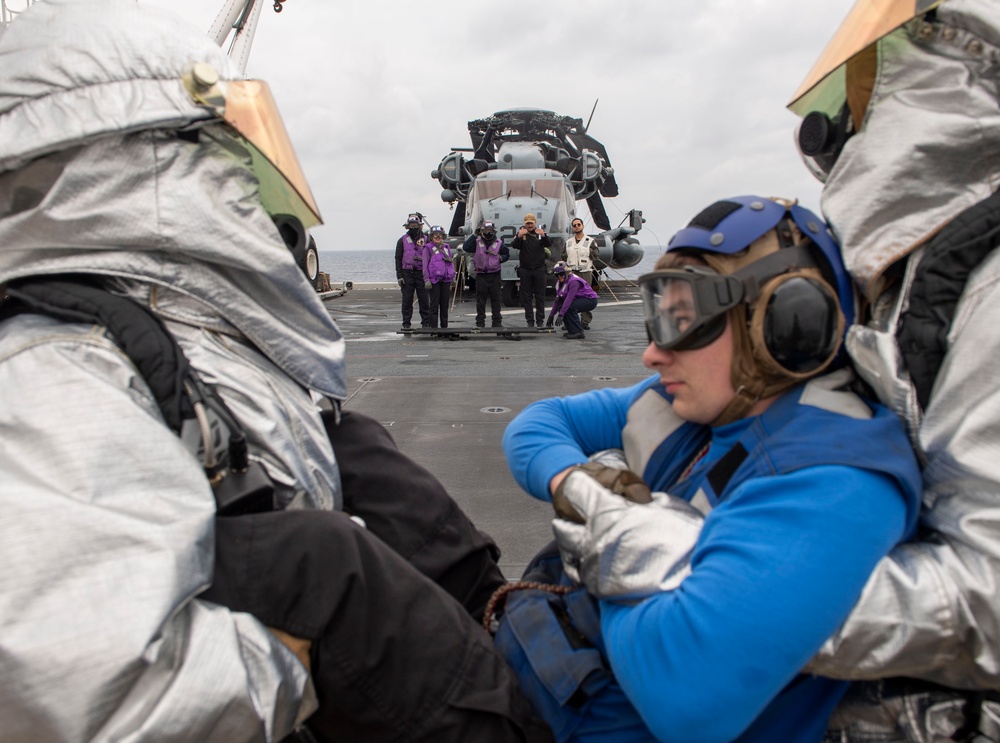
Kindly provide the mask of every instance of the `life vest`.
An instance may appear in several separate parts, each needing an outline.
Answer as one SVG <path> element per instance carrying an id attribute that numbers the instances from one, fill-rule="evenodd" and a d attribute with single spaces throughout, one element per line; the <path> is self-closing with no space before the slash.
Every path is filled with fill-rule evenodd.
<path id="1" fill-rule="evenodd" d="M 911 450 L 894 414 L 883 406 L 870 407 L 854 394 L 837 389 L 849 376 L 843 371 L 820 377 L 787 391 L 745 430 L 735 445 L 704 472 L 693 471 L 690 477 L 677 482 L 711 437 L 710 427 L 680 419 L 657 378 L 652 378 L 629 405 L 622 443 L 630 469 L 641 474 L 653 491 L 667 491 L 686 500 L 706 514 L 748 480 L 820 465 L 849 465 L 883 473 L 897 481 L 916 503 L 922 488 L 920 477 L 907 456 L 893 456 L 894 445 L 905 455 Z M 586 718 L 592 740 L 631 741 L 653 739 L 610 671 L 603 643 L 598 602 L 582 589 L 559 595 L 539 588 L 510 592 L 494 643 L 517 673 L 521 687 L 552 728 L 557 741 L 567 740 Z M 532 559 L 522 580 L 571 588 L 554 542 Z M 808 684 L 848 684 L 818 677 L 798 677 L 769 706 L 747 732 L 749 739 L 761 734 L 782 704 L 794 705 L 798 694 L 807 693 Z M 815 447 L 817 429 L 838 441 L 838 447 Z M 601 718 L 609 722 L 606 731 L 591 727 Z M 592 700 L 599 708 L 583 709 Z"/>
<path id="2" fill-rule="evenodd" d="M 450 245 L 444 241 L 439 248 L 431 241 L 424 247 L 423 266 L 424 280 L 433 283 L 450 282 L 454 279 L 455 271 Z"/>
<path id="3" fill-rule="evenodd" d="M 594 239 L 589 236 L 584 236 L 578 243 L 574 236 L 567 238 L 565 243 L 566 263 L 571 270 L 582 272 L 593 271 L 593 262 L 591 256 L 591 248 L 594 243 Z"/>
<path id="4" fill-rule="evenodd" d="M 422 258 L 423 245 L 418 245 L 408 233 L 403 235 L 402 239 L 403 243 L 402 268 L 406 270 L 421 270 L 423 265 L 423 256 Z M 423 238 L 420 238 L 420 242 L 423 243 Z"/>
<path id="5" fill-rule="evenodd" d="M 487 245 L 481 237 L 477 237 L 476 242 L 476 249 L 473 261 L 474 269 L 477 274 L 484 273 L 495 273 L 500 271 L 501 258 L 500 254 L 503 244 L 502 240 L 497 236 L 493 242 Z"/>
<path id="6" fill-rule="evenodd" d="M 572 274 L 557 288 L 556 300 L 561 309 L 562 305 L 569 292 L 571 286 L 575 281 L 576 290 L 573 298 L 586 298 L 597 299 L 598 295 L 586 280 L 579 276 Z"/>

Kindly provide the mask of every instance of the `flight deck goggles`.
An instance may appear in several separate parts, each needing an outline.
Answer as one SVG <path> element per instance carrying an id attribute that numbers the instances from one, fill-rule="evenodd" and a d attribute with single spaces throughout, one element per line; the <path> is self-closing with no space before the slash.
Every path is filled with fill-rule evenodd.
<path id="1" fill-rule="evenodd" d="M 181 81 L 194 102 L 210 109 L 245 141 L 252 158 L 252 169 L 259 181 L 261 202 L 271 215 L 290 214 L 298 218 L 306 229 L 322 223 L 318 207 L 303 172 L 268 85 L 261 80 L 221 80 L 216 70 L 208 63 L 196 63 L 183 73 Z"/>
<path id="2" fill-rule="evenodd" d="M 719 338 L 726 326 L 726 312 L 741 304 L 751 304 L 761 297 L 763 285 L 775 277 L 802 269 L 816 269 L 818 264 L 804 243 L 768 255 L 731 274 L 720 274 L 706 266 L 685 266 L 643 274 L 638 280 L 640 297 L 643 304 L 645 323 L 649 340 L 662 350 L 690 350 L 702 348 Z M 780 287 L 772 287 L 771 291 L 781 291 Z"/>

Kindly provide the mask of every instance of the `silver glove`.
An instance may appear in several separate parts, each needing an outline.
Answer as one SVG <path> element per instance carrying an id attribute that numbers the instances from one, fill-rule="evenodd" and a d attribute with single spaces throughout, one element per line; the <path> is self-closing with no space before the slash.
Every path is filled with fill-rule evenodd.
<path id="1" fill-rule="evenodd" d="M 651 503 L 635 503 L 615 494 L 581 470 L 575 470 L 568 475 L 561 485 L 564 497 L 585 520 L 582 525 L 560 518 L 553 519 L 553 529 L 567 575 L 575 581 L 583 584 L 592 595 L 601 599 L 637 600 L 678 587 L 690 573 L 690 556 L 700 534 L 704 516 L 685 501 L 665 493 L 653 493 Z"/>
<path id="2" fill-rule="evenodd" d="M 606 467 L 624 470 L 629 468 L 623 449 L 607 449 L 596 452 L 588 457 L 589 462 L 600 464 Z"/>

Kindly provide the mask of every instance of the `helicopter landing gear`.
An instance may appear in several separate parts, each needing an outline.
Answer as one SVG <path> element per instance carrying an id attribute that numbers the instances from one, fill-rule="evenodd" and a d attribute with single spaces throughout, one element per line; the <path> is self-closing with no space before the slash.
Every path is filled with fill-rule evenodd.
<path id="1" fill-rule="evenodd" d="M 310 236 L 310 241 L 306 251 L 303 268 L 307 277 L 311 283 L 315 284 L 319 276 L 319 258 L 315 242 Z"/>
<path id="2" fill-rule="evenodd" d="M 501 299 L 505 307 L 516 307 L 520 306 L 519 297 L 519 285 L 517 281 L 508 280 L 502 282 L 501 293 Z"/>

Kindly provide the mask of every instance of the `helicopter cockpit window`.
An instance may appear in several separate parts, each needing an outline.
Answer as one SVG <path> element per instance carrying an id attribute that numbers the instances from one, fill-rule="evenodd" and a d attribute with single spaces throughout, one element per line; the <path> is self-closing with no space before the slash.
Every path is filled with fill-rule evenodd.
<path id="1" fill-rule="evenodd" d="M 564 182 L 560 179 L 540 179 L 535 181 L 535 193 L 545 198 L 553 198 L 558 199 L 563 196 L 563 192 Z"/>
<path id="2" fill-rule="evenodd" d="M 479 225 L 484 218 L 482 212 L 481 205 L 478 200 L 470 200 L 470 205 L 467 212 L 467 217 L 471 225 Z"/>
<path id="3" fill-rule="evenodd" d="M 530 197 L 532 194 L 532 182 L 529 180 L 509 180 L 505 182 L 511 197 Z"/>
<path id="4" fill-rule="evenodd" d="M 569 233 L 569 218 L 562 203 L 550 202 L 550 205 L 555 205 L 547 231 L 551 234 Z"/>
<path id="5" fill-rule="evenodd" d="M 499 180 L 479 180 L 476 184 L 476 198 L 480 200 L 487 200 L 498 197 L 504 194 L 503 181 Z"/>

